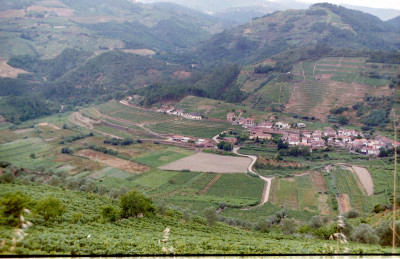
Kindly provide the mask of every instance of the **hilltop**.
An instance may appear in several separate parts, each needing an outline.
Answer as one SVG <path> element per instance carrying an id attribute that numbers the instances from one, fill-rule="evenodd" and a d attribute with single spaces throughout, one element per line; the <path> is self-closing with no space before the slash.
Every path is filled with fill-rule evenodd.
<path id="1" fill-rule="evenodd" d="M 319 43 L 326 43 L 332 47 L 356 49 L 394 50 L 398 48 L 399 40 L 397 27 L 383 21 L 372 15 L 338 6 L 329 4 L 316 4 L 305 10 L 289 10 L 276 12 L 253 20 L 247 24 L 230 29 L 215 35 L 209 40 L 199 45 L 195 53 L 199 58 L 209 61 L 223 60 L 248 64 L 256 62 L 291 48 L 297 48 L 305 46 L 313 46 Z"/>

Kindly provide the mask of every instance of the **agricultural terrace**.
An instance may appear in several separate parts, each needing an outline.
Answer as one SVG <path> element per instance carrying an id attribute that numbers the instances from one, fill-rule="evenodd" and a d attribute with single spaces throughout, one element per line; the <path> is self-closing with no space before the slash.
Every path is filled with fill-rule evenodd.
<path id="1" fill-rule="evenodd" d="M 310 115 L 322 120 L 326 120 L 326 114 L 329 114 L 329 110 L 336 107 L 353 105 L 356 101 L 361 101 L 366 93 L 377 96 L 386 95 L 391 95 L 392 93 L 388 86 L 390 81 L 387 78 L 394 76 L 399 69 L 399 65 L 394 65 L 367 63 L 365 58 L 325 58 L 315 62 L 309 61 L 301 62 L 294 66 L 293 71 L 296 81 L 293 86 L 293 90 L 285 109 L 286 112 Z M 372 68 L 381 68 L 377 70 L 372 70 Z"/>
<path id="2" fill-rule="evenodd" d="M 117 128 L 116 135 L 124 137 L 128 134 L 140 137 L 140 132 L 143 132 L 142 136 L 148 134 L 154 135 L 157 134 L 176 134 L 204 138 L 210 138 L 229 128 L 234 127 L 226 122 L 218 122 L 202 120 L 201 121 L 186 119 L 179 116 L 165 114 L 124 105 L 115 101 L 111 101 L 82 111 L 83 114 L 94 119 L 101 119 L 105 121 L 103 124 L 95 125 L 95 129 L 100 131 L 105 130 L 109 133 L 110 123 L 113 124 L 112 128 Z"/>
<path id="3" fill-rule="evenodd" d="M 241 157 L 224 156 L 206 153 L 197 153 L 197 154 L 184 158 L 161 167 L 159 169 L 168 170 L 175 170 L 173 171 L 188 170 L 198 172 L 203 172 L 226 173 L 246 173 L 248 167 L 251 162 L 249 158 Z"/>

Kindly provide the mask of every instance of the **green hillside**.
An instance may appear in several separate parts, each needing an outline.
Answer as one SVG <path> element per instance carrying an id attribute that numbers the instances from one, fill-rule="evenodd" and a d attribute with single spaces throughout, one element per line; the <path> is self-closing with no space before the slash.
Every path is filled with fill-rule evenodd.
<path id="1" fill-rule="evenodd" d="M 398 47 L 398 29 L 391 24 L 380 21 L 377 17 L 357 11 L 329 4 L 315 4 L 307 10 L 290 10 L 278 12 L 254 19 L 250 23 L 230 29 L 215 35 L 208 41 L 199 45 L 195 53 L 199 58 L 209 61 L 224 60 L 249 64 L 256 62 L 291 48 L 314 45 L 318 43 L 326 43 L 333 47 L 357 49 L 394 50 Z"/>
<path id="2" fill-rule="evenodd" d="M 171 254 L 304 254 L 315 254 L 326 253 L 337 249 L 338 253 L 343 253 L 346 246 L 346 253 L 391 253 L 390 249 L 377 246 L 350 243 L 339 247 L 336 241 L 326 241 L 276 234 L 264 234 L 259 232 L 247 231 L 219 223 L 214 226 L 209 226 L 204 218 L 193 216 L 188 220 L 184 221 L 182 212 L 176 211 L 169 211 L 164 215 L 160 214 L 148 217 L 123 219 L 115 222 L 107 222 L 100 215 L 100 208 L 107 206 L 118 206 L 117 200 L 77 191 L 68 191 L 55 187 L 40 185 L 0 184 L 0 196 L 4 197 L 5 193 L 21 192 L 36 200 L 50 196 L 60 200 L 66 206 L 66 211 L 62 217 L 45 222 L 41 216 L 34 214 L 26 214 L 26 219 L 33 222 L 33 226 L 26 230 L 27 236 L 18 242 L 12 253 L 16 255 L 158 255 L 164 254 L 163 247 L 174 248 L 166 253 Z M 0 249 L 2 255 L 9 255 L 12 233 L 12 228 L 2 225 L 1 238 L 5 243 Z M 169 227 L 169 236 L 165 237 L 164 231 Z M 34 206 L 30 205 L 29 209 L 33 210 Z"/>

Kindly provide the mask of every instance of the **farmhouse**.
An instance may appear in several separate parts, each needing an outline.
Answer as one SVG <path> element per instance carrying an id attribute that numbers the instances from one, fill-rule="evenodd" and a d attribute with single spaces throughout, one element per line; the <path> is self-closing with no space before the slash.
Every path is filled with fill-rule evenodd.
<path id="1" fill-rule="evenodd" d="M 250 118 L 248 118 L 244 120 L 244 125 L 249 127 L 250 126 L 254 126 L 254 119 Z"/>
<path id="2" fill-rule="evenodd" d="M 194 113 L 189 113 L 187 114 L 187 118 L 191 119 L 200 120 L 202 119 L 202 117 L 201 113 L 197 113 L 193 112 Z"/>
<path id="3" fill-rule="evenodd" d="M 257 126 L 263 128 L 267 128 L 271 129 L 272 128 L 274 124 L 270 122 L 264 122 L 260 124 Z"/>
<path id="4" fill-rule="evenodd" d="M 289 124 L 284 122 L 278 122 L 274 124 L 276 125 L 275 126 L 278 128 L 290 128 Z"/>
<path id="5" fill-rule="evenodd" d="M 265 133 L 261 132 L 257 132 L 251 136 L 250 139 L 255 139 L 257 138 L 261 140 L 261 139 L 265 139 L 268 140 L 272 138 L 272 135 L 270 134 Z"/>
<path id="6" fill-rule="evenodd" d="M 288 142 L 289 146 L 295 146 L 300 144 L 300 139 L 296 137 L 292 136 L 288 138 Z"/>
<path id="7" fill-rule="evenodd" d="M 297 128 L 301 129 L 302 128 L 306 128 L 306 124 L 304 123 L 297 123 Z"/>

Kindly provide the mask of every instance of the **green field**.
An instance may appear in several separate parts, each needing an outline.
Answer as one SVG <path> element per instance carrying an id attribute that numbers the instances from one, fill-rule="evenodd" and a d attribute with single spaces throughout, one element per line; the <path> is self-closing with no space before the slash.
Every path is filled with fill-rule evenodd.
<path id="1" fill-rule="evenodd" d="M 295 178 L 297 186 L 298 192 L 298 197 L 300 210 L 307 210 L 316 211 L 318 210 L 316 198 L 317 198 L 317 193 L 311 181 L 311 179 L 309 175 L 304 175 L 300 176 L 296 176 Z"/>
<path id="2" fill-rule="evenodd" d="M 260 201 L 261 197 L 264 187 L 264 181 L 258 178 L 252 177 L 246 174 L 223 174 L 206 193 L 206 195 L 224 197 L 247 198 L 249 202 L 253 201 L 255 202 Z"/>
<path id="3" fill-rule="evenodd" d="M 58 164 L 52 161 L 53 155 L 49 145 L 45 143 L 42 139 L 38 138 L 27 138 L 25 139 L 19 139 L 11 142 L 5 143 L 0 145 L 0 161 L 6 161 L 11 163 L 17 166 L 32 169 L 36 169 L 40 167 L 47 168 L 56 167 Z M 35 154 L 36 159 L 30 157 L 31 154 Z"/>
<path id="4" fill-rule="evenodd" d="M 295 180 L 292 178 L 287 179 L 283 178 L 272 179 L 272 186 L 271 190 L 270 197 L 271 202 L 284 208 L 295 210 L 299 210 L 298 192 L 298 188 Z"/>

